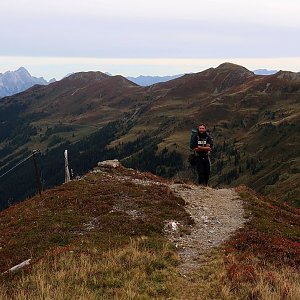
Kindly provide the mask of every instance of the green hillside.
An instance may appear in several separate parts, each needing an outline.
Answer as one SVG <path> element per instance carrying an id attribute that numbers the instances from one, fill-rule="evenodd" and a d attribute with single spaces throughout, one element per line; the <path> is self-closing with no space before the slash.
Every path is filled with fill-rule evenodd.
<path id="1" fill-rule="evenodd" d="M 120 76 L 109 76 L 99 72 L 78 73 L 46 87 L 36 86 L 23 93 L 10 97 L 3 98 L 0 103 L 0 176 L 28 156 L 34 148 L 43 151 L 40 159 L 44 189 L 63 182 L 63 151 L 68 148 L 70 155 L 70 164 L 75 176 L 83 174 L 93 167 L 99 160 L 118 158 L 127 166 L 169 177 L 176 175 L 186 179 L 188 172 L 187 158 L 189 151 L 188 146 L 191 129 L 197 127 L 199 122 L 205 122 L 214 140 L 215 146 L 212 156 L 212 186 L 234 186 L 244 184 L 263 194 L 275 196 L 296 206 L 300 205 L 299 193 L 300 147 L 298 142 L 300 110 L 300 77 L 295 73 L 281 71 L 276 74 L 267 76 L 259 76 L 240 66 L 226 63 L 216 68 L 211 68 L 203 72 L 186 75 L 171 81 L 147 87 L 140 87 Z M 35 186 L 32 162 L 1 178 L 0 194 L 2 208 L 35 193 Z"/>

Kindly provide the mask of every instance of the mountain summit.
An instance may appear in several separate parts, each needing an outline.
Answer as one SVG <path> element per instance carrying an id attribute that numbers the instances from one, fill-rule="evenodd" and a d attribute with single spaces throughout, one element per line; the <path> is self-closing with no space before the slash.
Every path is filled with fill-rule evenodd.
<path id="1" fill-rule="evenodd" d="M 7 96 L 8 96 L 21 92 L 37 84 L 43 85 L 47 85 L 49 83 L 42 77 L 38 78 L 30 75 L 26 68 L 22 67 L 15 71 L 8 71 L 2 74 L 0 72 L 0 98 Z"/>

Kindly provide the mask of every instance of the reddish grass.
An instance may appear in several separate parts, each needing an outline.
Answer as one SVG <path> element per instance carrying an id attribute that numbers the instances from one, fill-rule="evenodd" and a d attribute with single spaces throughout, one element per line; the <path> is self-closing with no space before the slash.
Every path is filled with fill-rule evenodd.
<path id="1" fill-rule="evenodd" d="M 250 217 L 249 222 L 226 244 L 225 253 L 225 263 L 228 277 L 233 283 L 244 282 L 256 282 L 259 271 L 267 265 L 271 265 L 279 268 L 283 266 L 288 266 L 296 269 L 300 268 L 300 210 L 282 203 L 273 199 L 258 196 L 251 190 L 245 187 L 239 187 L 237 190 L 244 200 Z"/>

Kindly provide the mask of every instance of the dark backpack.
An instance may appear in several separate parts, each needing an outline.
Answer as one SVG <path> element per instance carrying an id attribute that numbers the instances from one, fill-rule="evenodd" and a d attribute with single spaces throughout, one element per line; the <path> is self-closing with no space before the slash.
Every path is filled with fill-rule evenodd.
<path id="1" fill-rule="evenodd" d="M 198 134 L 198 131 L 196 129 L 192 129 L 190 139 L 190 145 L 189 143 L 190 150 L 192 150 L 194 145 L 193 146 L 195 138 Z M 192 153 L 190 153 L 188 157 L 188 161 L 190 165 L 194 167 L 196 164 L 196 156 L 194 152 Z"/>
<path id="2" fill-rule="evenodd" d="M 196 129 L 192 129 L 190 139 L 190 147 L 189 145 L 191 151 L 193 148 L 193 142 L 195 138 L 196 135 L 197 137 L 198 131 Z"/>

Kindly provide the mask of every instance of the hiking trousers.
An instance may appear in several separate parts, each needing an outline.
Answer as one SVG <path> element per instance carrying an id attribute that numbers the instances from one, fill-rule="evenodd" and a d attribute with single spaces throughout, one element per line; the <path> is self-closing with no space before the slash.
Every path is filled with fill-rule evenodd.
<path id="1" fill-rule="evenodd" d="M 209 158 L 210 157 L 197 157 L 196 160 L 196 168 L 198 175 L 198 182 L 200 185 L 204 185 L 207 186 L 209 181 L 211 165 Z"/>

